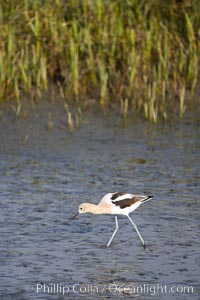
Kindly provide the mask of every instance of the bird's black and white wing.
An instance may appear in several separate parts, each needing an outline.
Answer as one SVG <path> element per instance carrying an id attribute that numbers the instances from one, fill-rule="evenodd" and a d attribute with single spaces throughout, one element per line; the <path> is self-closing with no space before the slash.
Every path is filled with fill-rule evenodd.
<path id="1" fill-rule="evenodd" d="M 140 195 L 136 195 L 127 193 L 116 192 L 118 193 L 112 193 L 111 197 L 110 198 L 111 202 L 115 205 L 121 208 L 122 209 L 135 205 L 138 206 L 142 203 L 146 201 L 151 199 L 153 196 Z"/>

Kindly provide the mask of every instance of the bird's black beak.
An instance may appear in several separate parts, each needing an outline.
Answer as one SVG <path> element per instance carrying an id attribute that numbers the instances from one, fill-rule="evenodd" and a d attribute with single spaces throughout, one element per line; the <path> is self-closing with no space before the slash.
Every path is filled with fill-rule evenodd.
<path id="1" fill-rule="evenodd" d="M 78 212 L 68 220 L 72 220 L 76 218 L 79 214 L 79 212 Z"/>

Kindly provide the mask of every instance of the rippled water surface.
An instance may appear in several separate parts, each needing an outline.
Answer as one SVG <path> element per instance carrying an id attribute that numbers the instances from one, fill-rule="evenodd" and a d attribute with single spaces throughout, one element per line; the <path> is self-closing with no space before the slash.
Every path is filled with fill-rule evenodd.
<path id="1" fill-rule="evenodd" d="M 6 299 L 122 299 L 126 298 L 151 299 L 154 292 L 157 299 L 198 299 L 199 295 L 200 260 L 199 229 L 199 160 L 200 132 L 198 123 L 184 122 L 169 129 L 168 125 L 155 127 L 147 123 L 136 123 L 123 127 L 120 123 L 98 119 L 95 124 L 86 123 L 74 133 L 68 133 L 64 127 L 55 126 L 49 131 L 42 125 L 35 124 L 35 128 L 28 125 L 26 120 L 16 120 L 1 133 L 0 160 L 0 220 L 1 224 L 0 247 L 0 299 Z M 114 216 L 105 216 L 83 215 L 70 222 L 68 220 L 76 211 L 81 202 L 97 203 L 105 193 L 117 191 L 130 192 L 137 194 L 154 194 L 153 200 L 146 203 L 133 213 L 132 217 L 143 235 L 148 246 L 144 252 L 137 235 L 127 217 L 119 217 L 119 231 L 109 249 L 105 247 L 115 227 Z M 174 293 L 169 289 L 173 286 L 178 286 L 180 292 L 183 286 L 193 286 L 193 293 Z M 136 285 L 144 289 L 139 292 L 133 290 Z M 167 292 L 161 290 L 166 284 Z M 63 290 L 66 294 L 62 295 Z"/>

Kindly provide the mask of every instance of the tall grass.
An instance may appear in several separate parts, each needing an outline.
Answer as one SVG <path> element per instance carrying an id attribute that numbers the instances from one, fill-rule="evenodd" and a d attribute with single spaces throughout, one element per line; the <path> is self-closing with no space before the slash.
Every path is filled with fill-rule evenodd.
<path id="1" fill-rule="evenodd" d="M 158 118 L 169 119 L 172 115 L 177 114 L 182 117 L 186 109 L 185 96 L 186 89 L 193 93 L 198 78 L 200 46 L 200 8 L 198 0 L 168 1 L 113 0 L 109 1 L 103 0 L 53 0 L 14 0 L 0 2 L 0 102 L 15 98 L 19 107 L 21 107 L 21 99 L 25 93 L 41 98 L 41 93 L 49 88 L 53 84 L 57 84 L 64 100 L 69 127 L 73 127 L 73 120 L 69 106 L 69 99 L 74 102 L 79 112 L 82 104 L 95 89 L 96 98 L 102 108 L 113 106 L 119 110 L 124 118 L 131 114 L 139 114 L 156 123 Z"/>

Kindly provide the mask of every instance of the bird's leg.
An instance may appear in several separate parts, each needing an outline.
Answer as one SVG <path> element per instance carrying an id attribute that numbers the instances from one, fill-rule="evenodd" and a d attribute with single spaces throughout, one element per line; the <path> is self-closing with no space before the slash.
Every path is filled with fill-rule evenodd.
<path id="1" fill-rule="evenodd" d="M 141 241 L 144 248 L 145 249 L 146 248 L 146 244 L 138 229 L 136 225 L 130 217 L 131 216 L 127 215 L 128 218 L 134 227 Z"/>
<path id="2" fill-rule="evenodd" d="M 109 241 L 106 246 L 109 247 L 114 237 L 118 230 L 119 226 L 118 225 L 118 220 L 116 215 L 115 218 L 116 227 Z"/>

